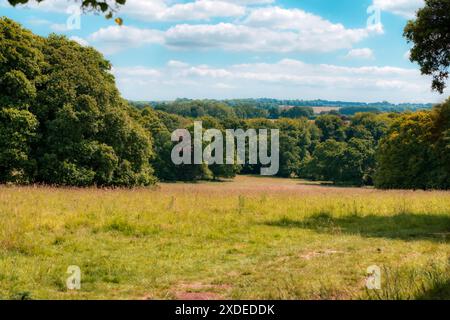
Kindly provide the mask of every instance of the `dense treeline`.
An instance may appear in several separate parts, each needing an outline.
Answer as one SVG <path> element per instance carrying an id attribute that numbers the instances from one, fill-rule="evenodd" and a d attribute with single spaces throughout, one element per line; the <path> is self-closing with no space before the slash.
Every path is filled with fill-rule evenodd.
<path id="1" fill-rule="evenodd" d="M 450 100 L 445 103 L 436 107 L 431 111 L 425 111 L 405 114 L 396 119 L 381 142 L 377 156 L 378 168 L 375 178 L 375 185 L 382 188 L 393 188 L 450 189 Z"/>
<path id="2" fill-rule="evenodd" d="M 149 162 L 153 155 L 151 135 L 128 116 L 126 103 L 120 96 L 110 71 L 111 65 L 93 48 L 85 48 L 63 37 L 54 35 L 44 38 L 35 35 L 9 19 L 1 18 L 0 26 L 0 181 L 22 183 L 38 182 L 62 185 L 86 186 L 91 184 L 126 186 L 154 184 L 155 178 Z"/>
<path id="3" fill-rule="evenodd" d="M 206 116 L 211 116 L 219 119 L 232 118 L 245 119 L 266 118 L 270 119 L 289 118 L 295 119 L 303 117 L 314 118 L 314 111 L 312 107 L 296 107 L 298 106 L 280 107 L 276 106 L 268 109 L 262 108 L 256 104 L 243 102 L 230 105 L 225 102 L 214 100 L 200 100 L 178 99 L 170 102 L 147 103 L 149 102 L 137 102 L 131 101 L 130 104 L 140 109 L 146 108 L 151 105 L 154 109 L 186 117 L 195 118 Z"/>
<path id="4" fill-rule="evenodd" d="M 378 111 L 385 112 L 395 112 L 414 111 L 424 109 L 429 109 L 433 107 L 433 105 L 429 103 L 402 103 L 396 104 L 385 101 L 368 103 L 364 102 L 333 101 L 325 100 L 285 100 L 261 98 L 262 99 L 244 99 L 220 100 L 203 100 L 218 102 L 233 107 L 242 106 L 246 106 L 262 110 L 278 109 L 285 106 L 298 107 L 334 107 L 346 110 L 348 112 L 355 109 L 352 113 L 360 112 Z M 173 103 L 177 103 L 180 101 L 193 101 L 188 99 L 178 99 L 173 102 L 147 101 L 134 101 L 132 102 L 136 107 L 142 107 L 150 104 L 158 108 L 159 106 Z"/>
<path id="5" fill-rule="evenodd" d="M 154 184 L 158 179 L 171 181 L 228 178 L 240 173 L 259 173 L 260 165 L 173 164 L 171 154 L 174 144 L 171 140 L 171 134 L 175 129 L 185 128 L 192 132 L 194 119 L 203 121 L 203 129 L 214 128 L 223 131 L 227 129 L 280 129 L 280 159 L 279 176 L 331 181 L 337 184 L 362 185 L 375 185 L 382 188 L 450 188 L 450 101 L 431 110 L 405 113 L 358 113 L 348 116 L 332 113 L 313 117 L 312 108 L 299 106 L 291 108 L 260 108 L 244 101 L 229 103 L 207 100 L 197 101 L 181 99 L 173 103 L 161 103 L 153 106 L 133 105 L 121 98 L 110 70 L 111 66 L 96 49 L 83 47 L 64 37 L 52 35 L 47 38 L 36 36 L 11 20 L 2 18 L 0 25 L 0 183 L 40 183 L 76 186 L 142 186 Z"/>
<path id="6" fill-rule="evenodd" d="M 408 103 L 394 104 L 387 102 L 368 103 L 360 102 L 350 102 L 319 100 L 306 101 L 302 100 L 253 99 L 219 100 L 202 100 L 176 99 L 178 100 L 168 102 L 154 101 L 155 102 L 135 101 L 129 101 L 132 105 L 141 109 L 150 105 L 157 109 L 176 114 L 191 117 L 195 117 L 199 115 L 215 115 L 211 113 L 211 108 L 218 105 L 221 110 L 231 114 L 241 119 L 260 118 L 264 118 L 275 119 L 283 117 L 288 118 L 296 118 L 303 116 L 311 118 L 315 117 L 313 107 L 331 107 L 337 109 L 330 112 L 320 112 L 323 113 L 332 113 L 344 115 L 353 115 L 360 112 L 399 112 L 423 110 L 432 108 L 433 104 L 416 104 Z"/>

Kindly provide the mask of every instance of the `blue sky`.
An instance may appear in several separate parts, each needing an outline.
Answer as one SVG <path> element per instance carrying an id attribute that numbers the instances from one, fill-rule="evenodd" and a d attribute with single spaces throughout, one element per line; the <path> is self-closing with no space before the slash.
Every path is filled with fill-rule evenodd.
<path id="1" fill-rule="evenodd" d="M 183 0 L 127 0 L 127 4 L 116 14 L 125 20 L 122 27 L 100 15 L 87 14 L 79 15 L 75 0 L 46 0 L 40 4 L 32 3 L 24 8 L 11 8 L 5 0 L 0 0 L 0 13 L 19 22 L 36 33 L 44 36 L 54 32 L 64 34 L 81 44 L 93 46 L 102 52 L 113 64 L 118 87 L 125 98 L 140 100 L 166 100 L 180 97 L 193 98 L 250 98 L 255 97 L 345 100 L 351 101 L 438 102 L 449 96 L 448 92 L 441 96 L 430 91 L 430 78 L 419 75 L 418 66 L 407 60 L 409 47 L 402 35 L 404 26 L 424 0 Z"/>

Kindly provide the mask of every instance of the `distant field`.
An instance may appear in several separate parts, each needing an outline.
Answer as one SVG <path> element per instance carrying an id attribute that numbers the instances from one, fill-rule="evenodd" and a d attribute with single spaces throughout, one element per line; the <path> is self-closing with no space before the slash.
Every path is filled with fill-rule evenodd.
<path id="1" fill-rule="evenodd" d="M 323 112 L 337 111 L 341 108 L 339 107 L 312 107 L 314 111 L 315 114 L 321 114 L 319 113 Z"/>
<path id="2" fill-rule="evenodd" d="M 222 299 L 377 299 L 450 298 L 450 192 L 394 191 L 330 187 L 294 180 L 241 176 L 231 182 L 187 184 L 162 184 L 154 189 L 114 190 L 37 187 L 0 187 L 0 299 L 86 299 Z M 376 264 L 382 269 L 382 290 L 370 291 L 365 289 L 366 268 Z M 69 291 L 66 287 L 66 271 L 69 264 L 81 267 L 81 290 Z"/>

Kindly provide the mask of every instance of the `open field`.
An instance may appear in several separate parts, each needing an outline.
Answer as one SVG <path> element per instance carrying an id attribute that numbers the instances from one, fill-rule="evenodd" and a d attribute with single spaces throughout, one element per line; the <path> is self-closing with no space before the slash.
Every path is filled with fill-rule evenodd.
<path id="1" fill-rule="evenodd" d="M 339 111 L 340 107 L 312 107 L 314 111 L 315 114 L 320 114 L 322 112 Z"/>
<path id="2" fill-rule="evenodd" d="M 65 299 L 221 299 L 249 299 L 272 298 L 277 299 L 450 298 L 450 192 L 396 191 L 327 187 L 294 180 L 240 176 L 232 182 L 187 184 L 163 184 L 153 189 L 115 190 L 36 187 L 0 187 L 0 298 Z M 382 270 L 382 291 L 365 290 L 366 267 L 377 264 Z M 81 291 L 66 290 L 66 271 L 69 264 L 81 267 Z"/>

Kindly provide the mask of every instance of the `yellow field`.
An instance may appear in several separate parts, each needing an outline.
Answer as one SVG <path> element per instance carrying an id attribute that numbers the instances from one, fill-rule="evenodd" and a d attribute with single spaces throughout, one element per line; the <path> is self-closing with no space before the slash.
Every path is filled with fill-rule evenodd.
<path id="1" fill-rule="evenodd" d="M 242 176 L 228 182 L 185 184 L 162 184 L 152 189 L 114 190 L 35 187 L 0 187 L 0 298 L 63 299 L 107 298 L 120 299 L 263 299 L 348 299 L 371 298 L 403 299 L 422 298 L 450 298 L 450 192 L 396 191 L 331 187 L 294 180 Z M 372 265 L 378 265 L 382 271 L 382 290 L 365 290 L 366 268 Z M 80 290 L 68 290 L 66 286 L 66 271 L 69 265 L 79 265 L 82 274 Z"/>

